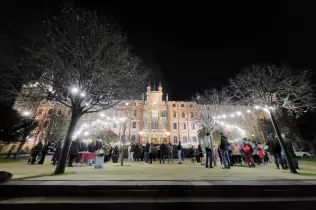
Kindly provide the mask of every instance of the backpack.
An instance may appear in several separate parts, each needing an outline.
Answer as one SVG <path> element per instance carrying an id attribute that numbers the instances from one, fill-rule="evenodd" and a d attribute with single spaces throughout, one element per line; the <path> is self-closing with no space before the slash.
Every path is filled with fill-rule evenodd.
<path id="1" fill-rule="evenodd" d="M 251 148 L 250 149 L 249 145 L 245 145 L 243 149 L 245 153 L 246 151 L 246 153 L 250 152 Z"/>

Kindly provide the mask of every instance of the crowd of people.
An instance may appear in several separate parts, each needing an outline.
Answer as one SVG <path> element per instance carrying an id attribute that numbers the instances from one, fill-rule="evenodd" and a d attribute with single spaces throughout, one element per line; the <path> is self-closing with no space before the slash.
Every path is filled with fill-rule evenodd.
<path id="1" fill-rule="evenodd" d="M 166 160 L 173 163 L 174 159 L 178 158 L 178 164 L 182 164 L 184 157 L 190 157 L 191 161 L 199 163 L 207 168 L 213 168 L 214 159 L 220 162 L 224 169 L 229 169 L 234 166 L 247 164 L 251 168 L 261 164 L 274 161 L 278 169 L 288 169 L 288 164 L 283 151 L 277 138 L 272 133 L 268 138 L 266 142 L 267 149 L 263 144 L 258 144 L 254 141 L 245 138 L 240 141 L 229 142 L 222 132 L 219 145 L 211 145 L 210 141 L 202 142 L 196 147 L 192 147 L 185 151 L 188 153 L 184 155 L 184 150 L 180 141 L 177 145 L 169 144 L 165 138 L 161 144 L 156 144 L 147 142 L 144 144 L 133 143 L 127 145 L 128 157 L 128 161 L 142 161 L 147 164 L 151 164 L 158 159 L 160 164 L 165 164 Z M 78 156 L 80 152 L 89 152 L 104 156 L 104 162 L 117 160 L 123 148 L 119 148 L 118 145 L 104 144 L 98 136 L 97 139 L 87 144 L 79 139 L 72 141 L 68 155 L 68 166 L 72 167 L 75 160 Z M 49 150 L 53 149 L 54 153 L 51 161 L 55 166 L 60 156 L 64 141 L 60 140 L 54 144 L 50 141 L 44 146 L 41 141 L 32 149 L 31 157 L 27 163 L 34 164 L 37 159 L 39 159 L 38 164 L 43 164 L 46 156 Z M 288 134 L 284 134 L 285 144 L 287 150 L 290 155 L 291 160 L 295 167 L 299 170 L 298 162 L 295 156 L 294 150 L 290 140 Z M 91 165 L 95 163 L 95 160 L 89 160 L 87 164 Z"/>

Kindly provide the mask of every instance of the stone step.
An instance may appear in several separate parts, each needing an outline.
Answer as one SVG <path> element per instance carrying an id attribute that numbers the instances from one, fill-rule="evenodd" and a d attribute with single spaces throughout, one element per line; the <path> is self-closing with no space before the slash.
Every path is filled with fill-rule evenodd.
<path id="1" fill-rule="evenodd" d="M 195 197 L 181 197 L 177 196 L 171 197 L 162 196 L 153 198 L 132 196 L 111 198 L 105 197 L 76 197 L 70 196 L 66 197 L 27 197 L 8 199 L 0 201 L 0 209 L 8 209 L 13 207 L 12 205 L 17 208 L 38 208 L 47 210 L 52 209 L 56 210 L 67 209 L 89 209 L 93 208 L 108 209 L 160 209 L 158 210 L 165 209 L 210 209 L 217 208 L 222 209 L 239 208 L 243 209 L 244 206 L 253 207 L 257 210 L 265 209 L 270 209 L 276 207 L 275 205 L 280 206 L 278 209 L 309 209 L 315 206 L 316 202 L 316 196 L 296 197 L 287 198 L 279 197 L 238 198 L 218 197 L 209 197 L 205 196 Z"/>
<path id="2" fill-rule="evenodd" d="M 180 182 L 174 181 L 12 181 L 0 186 L 0 197 L 33 197 L 44 196 L 48 197 L 52 196 L 85 196 L 90 197 L 101 196 L 114 198 L 115 197 L 129 196 L 144 197 L 148 198 L 160 196 L 173 197 L 198 197 L 202 196 L 215 197 L 237 198 L 262 197 L 282 197 L 286 198 L 293 197 L 316 196 L 316 183 L 309 181 L 305 182 L 301 181 L 250 181 L 205 181 L 201 182 L 195 181 Z"/>

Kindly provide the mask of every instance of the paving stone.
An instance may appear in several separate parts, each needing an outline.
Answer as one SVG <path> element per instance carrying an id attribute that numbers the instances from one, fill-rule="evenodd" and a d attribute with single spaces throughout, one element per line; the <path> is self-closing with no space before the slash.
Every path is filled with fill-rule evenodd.
<path id="1" fill-rule="evenodd" d="M 1 199 L 0 204 L 13 204 L 17 202 L 18 201 L 25 199 L 24 197 L 20 198 L 16 198 L 12 199 L 2 200 Z"/>
<path id="2" fill-rule="evenodd" d="M 38 184 L 41 185 L 61 185 L 65 183 L 66 182 L 68 181 L 45 181 Z"/>
<path id="3" fill-rule="evenodd" d="M 303 182 L 309 184 L 311 184 L 316 185 L 316 180 L 305 180 L 301 182 Z"/>
<path id="4" fill-rule="evenodd" d="M 79 185 L 81 186 L 94 185 L 101 186 L 105 185 L 103 186 L 109 185 L 120 186 L 124 185 L 122 186 L 138 186 L 138 181 L 81 181 L 83 182 Z"/>
<path id="5" fill-rule="evenodd" d="M 28 197 L 23 199 L 22 199 L 15 202 L 13 203 L 16 204 L 22 203 L 25 204 L 29 204 L 38 203 L 46 199 L 46 197 Z"/>
<path id="6" fill-rule="evenodd" d="M 174 185 L 174 181 L 139 181 L 138 185 L 142 186 L 146 186 L 159 185 Z"/>
<path id="7" fill-rule="evenodd" d="M 199 186 L 203 186 L 212 185 L 212 183 L 211 182 L 203 181 L 190 181 L 192 185 Z"/>
<path id="8" fill-rule="evenodd" d="M 174 181 L 174 185 L 188 186 L 191 186 L 193 184 L 191 182 L 187 181 Z"/>

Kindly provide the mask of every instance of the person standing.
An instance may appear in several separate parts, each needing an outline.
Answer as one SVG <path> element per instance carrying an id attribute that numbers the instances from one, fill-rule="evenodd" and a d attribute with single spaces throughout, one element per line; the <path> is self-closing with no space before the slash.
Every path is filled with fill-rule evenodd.
<path id="1" fill-rule="evenodd" d="M 296 158 L 295 151 L 294 151 L 290 135 L 289 133 L 284 133 L 286 134 L 282 134 L 284 139 L 285 147 L 285 149 L 287 149 L 290 156 L 290 158 L 296 169 L 299 169 L 298 162 L 298 160 Z M 284 161 L 285 164 L 284 164 L 287 169 L 288 167 L 288 163 L 286 161 L 285 154 L 284 156 L 284 151 L 282 151 L 282 157 Z"/>
<path id="2" fill-rule="evenodd" d="M 51 142 L 48 142 L 47 145 L 46 144 L 42 150 L 42 155 L 40 161 L 39 160 L 38 164 L 43 164 L 45 160 L 45 158 L 47 154 L 52 147 L 51 144 L 52 146 Z"/>
<path id="3" fill-rule="evenodd" d="M 160 165 L 162 161 L 163 163 L 164 164 L 166 157 L 166 156 L 168 153 L 168 149 L 167 147 L 165 139 L 162 144 L 160 146 Z"/>
<path id="4" fill-rule="evenodd" d="M 202 144 L 201 142 L 198 146 L 198 152 L 201 164 L 202 165 L 204 165 L 204 157 L 202 148 Z"/>
<path id="5" fill-rule="evenodd" d="M 223 134 L 224 133 L 220 133 L 221 136 L 220 147 L 222 153 L 224 164 L 224 168 L 222 169 L 230 169 L 230 165 L 229 148 L 229 143 L 227 139 Z"/>
<path id="6" fill-rule="evenodd" d="M 134 157 L 135 147 L 134 143 L 132 143 L 129 148 L 129 161 L 134 161 Z"/>
<path id="7" fill-rule="evenodd" d="M 36 160 L 36 159 L 43 147 L 43 145 L 41 141 L 39 141 L 39 142 L 32 150 L 31 157 L 28 162 L 29 163 L 34 164 Z"/>
<path id="8" fill-rule="evenodd" d="M 167 145 L 168 149 L 168 165 L 170 162 L 170 158 L 173 164 L 173 150 L 174 148 L 172 144 L 170 143 Z"/>
<path id="9" fill-rule="evenodd" d="M 265 165 L 265 159 L 264 161 L 265 156 L 263 151 L 259 146 L 258 151 L 258 157 L 259 157 L 262 164 Z"/>
<path id="10" fill-rule="evenodd" d="M 178 164 L 182 164 L 182 146 L 180 140 L 179 143 L 177 147 L 178 157 Z"/>
<path id="11" fill-rule="evenodd" d="M 134 155 L 134 159 L 135 161 L 139 161 L 140 152 L 140 148 L 139 144 L 136 144 L 135 147 Z"/>
<path id="12" fill-rule="evenodd" d="M 79 154 L 80 147 L 80 143 L 79 139 L 74 140 L 76 141 L 72 141 L 72 143 L 70 147 L 69 154 L 69 161 L 68 165 L 69 167 L 73 167 L 73 162 L 75 159 Z"/>
<path id="13" fill-rule="evenodd" d="M 61 151 L 63 145 L 62 143 L 62 139 L 60 139 L 56 144 L 55 146 L 54 153 L 52 160 L 53 161 L 52 164 L 55 165 L 56 165 L 56 163 L 59 159 Z"/>
<path id="14" fill-rule="evenodd" d="M 213 168 L 212 163 L 212 150 L 209 140 L 207 140 L 205 145 L 206 157 L 206 168 Z"/>
<path id="15" fill-rule="evenodd" d="M 223 160 L 222 153 L 220 149 L 220 146 L 218 146 L 217 150 L 220 161 L 221 165 L 223 165 Z"/>
<path id="16" fill-rule="evenodd" d="M 145 163 L 149 163 L 149 153 L 150 145 L 148 141 L 147 141 L 144 148 L 144 157 Z"/>
<path id="17" fill-rule="evenodd" d="M 282 169 L 286 169 L 285 165 L 284 167 L 284 162 L 282 158 L 282 153 L 281 155 L 282 150 L 281 146 L 277 138 L 276 139 L 274 134 L 270 134 L 270 139 L 269 137 L 266 143 L 266 146 L 267 144 L 269 150 L 273 155 L 274 159 L 277 169 L 280 169 L 280 164 L 282 168 Z"/>

